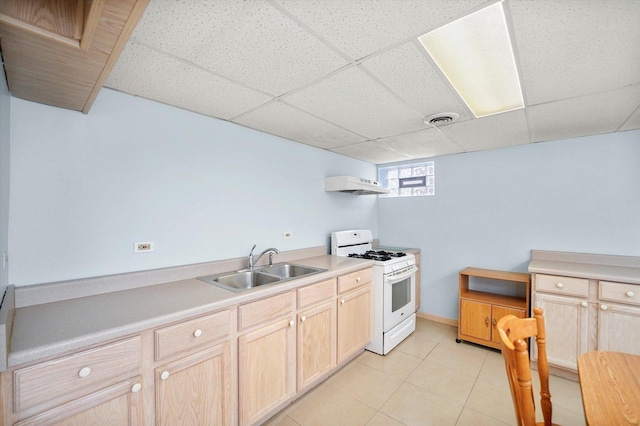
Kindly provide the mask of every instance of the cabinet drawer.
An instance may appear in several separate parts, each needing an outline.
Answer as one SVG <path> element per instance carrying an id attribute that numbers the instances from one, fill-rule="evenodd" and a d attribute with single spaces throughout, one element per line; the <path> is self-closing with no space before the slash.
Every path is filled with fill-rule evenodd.
<path id="1" fill-rule="evenodd" d="M 587 279 L 559 276 L 536 274 L 536 291 L 576 296 L 581 297 L 588 297 L 589 288 Z"/>
<path id="2" fill-rule="evenodd" d="M 278 295 L 254 302 L 239 306 L 238 311 L 238 329 L 242 330 L 261 323 L 287 315 L 291 315 L 292 309 L 292 294 L 290 292 Z"/>
<path id="3" fill-rule="evenodd" d="M 599 299 L 629 304 L 640 305 L 640 285 L 639 285 L 600 281 L 599 284 Z"/>
<path id="4" fill-rule="evenodd" d="M 311 285 L 297 290 L 297 305 L 298 309 L 303 308 L 333 297 L 335 293 L 335 279 L 325 281 Z"/>
<path id="5" fill-rule="evenodd" d="M 67 402 L 92 391 L 104 388 L 124 378 L 138 374 L 140 363 L 140 337 L 138 336 L 111 344 L 70 355 L 14 371 L 14 411 L 17 412 L 49 402 L 43 408 Z"/>
<path id="6" fill-rule="evenodd" d="M 338 277 L 338 293 L 341 294 L 345 292 L 349 291 L 362 285 L 368 283 L 372 280 L 372 269 L 370 268 L 351 273 L 343 276 Z"/>
<path id="7" fill-rule="evenodd" d="M 155 331 L 155 338 L 156 360 L 160 360 L 178 353 L 187 351 L 224 338 L 230 335 L 230 311 L 226 310 L 220 312 L 186 321 L 164 328 Z"/>

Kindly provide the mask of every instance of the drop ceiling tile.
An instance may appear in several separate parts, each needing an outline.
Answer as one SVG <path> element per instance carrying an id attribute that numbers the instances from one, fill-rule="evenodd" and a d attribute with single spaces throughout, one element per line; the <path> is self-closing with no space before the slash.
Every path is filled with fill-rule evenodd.
<path id="1" fill-rule="evenodd" d="M 333 1 L 319 0 L 275 0 L 283 7 L 343 52 L 354 59 L 360 59 L 376 51 L 427 32 L 463 14 L 485 2 L 485 0 L 402 0 L 380 0 L 376 1 L 366 0 Z"/>
<path id="2" fill-rule="evenodd" d="M 509 3 L 521 65 L 522 77 L 529 105 L 600 92 L 640 82 L 640 49 L 638 45 L 640 38 L 640 0 L 612 0 L 606 1 L 510 0 Z"/>
<path id="3" fill-rule="evenodd" d="M 425 55 L 413 42 L 409 42 L 363 62 L 362 66 L 371 72 L 391 89 L 425 116 L 443 112 L 454 112 L 460 115 L 459 120 L 467 120 L 472 118 L 466 107 L 455 93 L 453 88 L 439 75 Z"/>
<path id="4" fill-rule="evenodd" d="M 477 119 L 461 122 L 439 127 L 443 133 L 466 151 L 475 151 L 513 146 L 530 143 L 530 140 L 525 110 L 520 110 L 497 114 Z"/>
<path id="5" fill-rule="evenodd" d="M 431 128 L 407 134 L 376 140 L 382 145 L 404 154 L 414 159 L 426 158 L 463 152 L 462 148 L 447 138 L 440 128 L 435 128 Z"/>
<path id="6" fill-rule="evenodd" d="M 631 115 L 620 128 L 620 131 L 623 131 L 636 129 L 640 129 L 640 105 Z"/>
<path id="7" fill-rule="evenodd" d="M 297 109 L 280 101 L 275 101 L 262 106 L 233 120 L 236 123 L 271 134 L 317 147 L 325 149 L 363 141 L 367 139 Z"/>
<path id="8" fill-rule="evenodd" d="M 152 46 L 164 50 L 208 69 L 232 80 L 273 95 L 281 95 L 317 79 L 323 75 L 347 64 L 346 60 L 266 1 L 208 0 L 195 0 L 178 2 L 152 2 L 135 31 L 132 38 Z"/>
<path id="9" fill-rule="evenodd" d="M 534 142 L 546 141 L 615 132 L 637 108 L 640 101 L 640 85 L 635 85 L 603 93 L 571 99 L 567 99 L 534 106 L 529 108 L 529 118 L 532 140 Z"/>
<path id="10" fill-rule="evenodd" d="M 213 117 L 228 119 L 238 115 L 270 100 L 269 96 L 216 76 L 132 41 L 129 41 L 104 86 Z"/>
<path id="11" fill-rule="evenodd" d="M 312 114 L 370 139 L 376 139 L 382 137 L 405 133 L 425 127 L 423 120 L 419 113 L 399 100 L 364 72 L 357 67 L 351 67 L 317 83 L 283 98 L 286 102 Z"/>
<path id="12" fill-rule="evenodd" d="M 347 156 L 369 162 L 375 164 L 381 164 L 407 160 L 412 158 L 410 156 L 394 150 L 376 141 L 367 141 L 362 143 L 358 143 L 330 149 L 330 151 Z"/>

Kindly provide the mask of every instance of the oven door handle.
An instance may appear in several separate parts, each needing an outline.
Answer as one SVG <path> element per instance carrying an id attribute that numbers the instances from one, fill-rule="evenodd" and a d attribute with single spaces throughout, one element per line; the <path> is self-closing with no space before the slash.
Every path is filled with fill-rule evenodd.
<path id="1" fill-rule="evenodd" d="M 388 277 L 390 276 L 385 276 L 385 281 L 386 283 L 390 283 L 392 284 L 397 281 L 398 282 L 403 280 L 413 275 L 414 275 L 418 268 L 414 265 L 407 272 L 397 276 Z"/>

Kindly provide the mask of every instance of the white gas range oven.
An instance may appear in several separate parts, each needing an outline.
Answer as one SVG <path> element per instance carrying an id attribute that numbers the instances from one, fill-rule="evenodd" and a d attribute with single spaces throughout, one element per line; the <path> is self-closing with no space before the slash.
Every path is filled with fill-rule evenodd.
<path id="1" fill-rule="evenodd" d="M 392 251 L 376 251 L 372 249 L 373 236 L 371 230 L 346 230 L 331 233 L 331 254 L 339 256 L 346 256 L 374 260 L 372 290 L 373 313 L 372 318 L 372 340 L 366 349 L 384 356 L 415 330 L 416 321 L 415 308 L 416 264 L 414 254 Z"/>

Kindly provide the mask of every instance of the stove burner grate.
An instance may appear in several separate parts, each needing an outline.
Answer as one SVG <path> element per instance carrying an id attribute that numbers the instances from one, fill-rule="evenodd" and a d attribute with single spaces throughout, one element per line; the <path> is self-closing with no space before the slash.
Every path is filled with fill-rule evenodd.
<path id="1" fill-rule="evenodd" d="M 367 252 L 362 254 L 353 253 L 348 255 L 348 257 L 358 258 L 379 261 L 386 261 L 391 260 L 390 256 L 370 251 Z"/>

